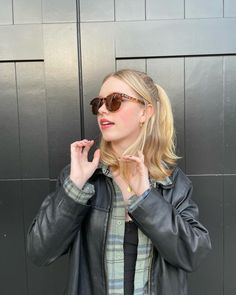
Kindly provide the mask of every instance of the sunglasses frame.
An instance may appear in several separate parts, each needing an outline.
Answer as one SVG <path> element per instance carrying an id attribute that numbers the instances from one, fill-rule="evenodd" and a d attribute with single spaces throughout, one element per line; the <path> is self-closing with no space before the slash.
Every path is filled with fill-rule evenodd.
<path id="1" fill-rule="evenodd" d="M 117 92 L 115 92 L 110 94 L 106 97 L 96 97 L 90 101 L 90 105 L 92 106 L 92 113 L 97 116 L 99 108 L 105 103 L 106 107 L 109 112 L 115 112 L 119 110 L 121 105 L 121 102 L 124 101 L 133 101 L 145 105 L 145 102 L 138 98 L 132 97 L 126 94 Z M 113 110 L 112 107 L 112 100 L 114 100 L 114 99 L 120 103 L 117 109 Z M 96 111 L 94 110 L 95 106 L 95 104 L 94 106 L 96 100 L 99 100 L 99 103 L 97 103 L 97 109 Z M 109 99 L 109 102 L 107 102 L 107 99 Z M 118 95 L 118 98 L 115 96 Z M 115 97 L 117 98 L 114 98 Z"/>

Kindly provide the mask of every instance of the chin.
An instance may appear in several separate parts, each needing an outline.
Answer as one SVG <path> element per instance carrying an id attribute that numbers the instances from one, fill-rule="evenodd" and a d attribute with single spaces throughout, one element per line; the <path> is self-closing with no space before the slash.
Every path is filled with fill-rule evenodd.
<path id="1" fill-rule="evenodd" d="M 103 135 L 102 137 L 104 141 L 109 142 L 115 141 L 118 139 L 114 138 L 114 136 L 105 136 Z"/>
<path id="2" fill-rule="evenodd" d="M 120 140 L 120 137 L 115 134 L 115 132 L 110 132 L 108 133 L 104 132 L 103 134 L 102 132 L 102 137 L 104 141 L 108 142 L 112 142 L 115 141 Z"/>

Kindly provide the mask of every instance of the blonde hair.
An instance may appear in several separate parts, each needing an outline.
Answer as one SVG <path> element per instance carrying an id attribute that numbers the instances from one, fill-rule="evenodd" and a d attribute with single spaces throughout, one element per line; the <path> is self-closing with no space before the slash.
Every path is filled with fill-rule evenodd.
<path id="1" fill-rule="evenodd" d="M 162 179 L 170 175 L 178 158 L 175 153 L 175 147 L 174 140 L 175 136 L 172 111 L 169 99 L 166 93 L 162 87 L 154 83 L 152 79 L 145 73 L 134 70 L 124 69 L 125 70 L 120 70 L 105 77 L 104 82 L 111 77 L 114 77 L 121 80 L 131 87 L 144 102 L 153 106 L 154 112 L 152 116 L 147 120 L 144 123 L 140 129 L 140 133 L 135 142 L 124 151 L 123 155 L 137 155 L 137 151 L 142 151 L 144 155 L 144 160 L 151 177 L 157 180 Z M 120 172 L 125 176 L 127 176 L 126 164 L 118 160 L 117 156 L 111 147 L 111 143 L 101 139 L 100 145 L 101 155 L 101 161 L 115 170 L 119 169 Z"/>

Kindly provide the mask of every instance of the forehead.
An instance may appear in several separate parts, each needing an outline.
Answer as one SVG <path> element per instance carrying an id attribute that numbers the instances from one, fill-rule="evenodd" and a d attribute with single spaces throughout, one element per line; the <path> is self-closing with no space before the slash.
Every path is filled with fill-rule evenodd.
<path id="1" fill-rule="evenodd" d="M 99 96 L 105 97 L 110 94 L 114 92 L 117 92 L 124 93 L 128 95 L 133 96 L 137 95 L 135 91 L 127 84 L 123 81 L 117 78 L 113 77 L 109 77 L 103 84 L 101 87 L 99 94 Z"/>

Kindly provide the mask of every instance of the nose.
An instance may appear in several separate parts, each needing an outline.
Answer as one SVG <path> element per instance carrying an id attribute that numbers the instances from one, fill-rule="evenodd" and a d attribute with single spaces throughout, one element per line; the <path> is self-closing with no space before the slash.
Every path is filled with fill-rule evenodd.
<path id="1" fill-rule="evenodd" d="M 103 98 L 102 103 L 102 104 L 98 110 L 98 112 L 99 114 L 108 113 L 108 111 L 106 107 L 105 101 Z"/>

